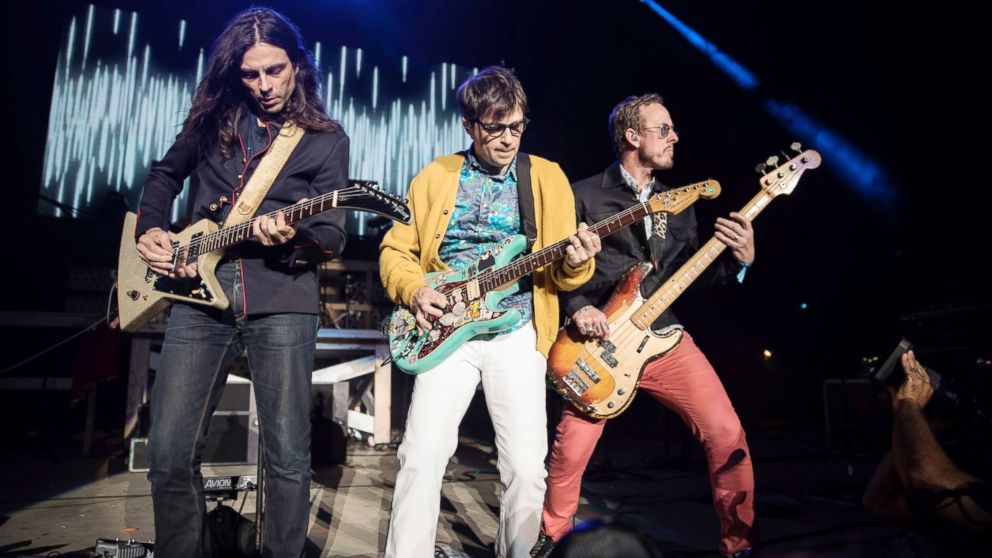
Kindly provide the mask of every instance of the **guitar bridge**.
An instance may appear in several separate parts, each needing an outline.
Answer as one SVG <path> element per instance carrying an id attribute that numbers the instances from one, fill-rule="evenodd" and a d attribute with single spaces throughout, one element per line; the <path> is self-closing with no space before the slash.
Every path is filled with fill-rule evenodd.
<path id="1" fill-rule="evenodd" d="M 588 385 L 573 371 L 571 371 L 563 377 L 563 381 L 567 387 L 573 391 L 576 395 L 581 396 L 588 390 Z"/>
<path id="2" fill-rule="evenodd" d="M 641 353 L 649 340 L 649 336 L 645 336 L 641 343 L 639 345 L 636 351 L 637 353 Z"/>

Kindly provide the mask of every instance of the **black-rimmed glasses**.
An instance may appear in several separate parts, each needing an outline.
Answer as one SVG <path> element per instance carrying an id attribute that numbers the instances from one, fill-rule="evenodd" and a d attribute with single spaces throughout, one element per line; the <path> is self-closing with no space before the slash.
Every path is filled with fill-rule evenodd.
<path id="1" fill-rule="evenodd" d="M 507 124 L 501 123 L 485 123 L 477 119 L 473 121 L 490 137 L 501 137 L 508 128 L 513 136 L 519 136 L 523 133 L 530 121 L 527 117 L 519 121 Z"/>

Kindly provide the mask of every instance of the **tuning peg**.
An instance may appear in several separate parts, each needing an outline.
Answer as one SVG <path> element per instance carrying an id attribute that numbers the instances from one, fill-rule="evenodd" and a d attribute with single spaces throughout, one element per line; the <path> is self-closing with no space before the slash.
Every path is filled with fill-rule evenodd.
<path id="1" fill-rule="evenodd" d="M 766 161 L 766 166 L 774 168 L 778 165 L 779 157 L 775 155 L 771 155 Z"/>
<path id="2" fill-rule="evenodd" d="M 763 175 L 767 174 L 767 166 L 763 162 L 758 164 L 755 168 L 755 172 L 761 175 Z"/>
<path id="3" fill-rule="evenodd" d="M 797 142 L 793 142 L 790 146 L 790 148 L 794 151 L 798 153 L 802 153 L 802 147 L 801 143 Z"/>

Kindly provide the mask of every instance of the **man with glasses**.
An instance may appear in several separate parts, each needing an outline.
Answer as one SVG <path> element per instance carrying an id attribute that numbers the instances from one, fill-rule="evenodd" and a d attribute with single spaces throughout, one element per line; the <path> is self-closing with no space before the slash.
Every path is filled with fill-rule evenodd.
<path id="1" fill-rule="evenodd" d="M 502 489 L 496 556 L 525 557 L 538 537 L 546 474 L 544 461 L 547 451 L 545 397 L 546 356 L 559 328 L 558 292 L 576 288 L 592 276 L 600 239 L 583 224 L 576 227 L 573 195 L 565 175 L 556 163 L 518 151 L 527 123 L 527 100 L 519 80 L 505 68 L 490 67 L 467 79 L 456 91 L 463 125 L 473 142 L 467 151 L 435 159 L 412 180 L 407 198 L 414 219 L 410 225 L 394 224 L 381 244 L 380 273 L 389 298 L 412 309 L 420 326 L 428 331 L 447 306 L 447 298 L 425 284 L 424 273 L 446 270 L 466 270 L 510 236 L 524 233 L 535 251 L 568 237 L 567 258 L 546 266 L 520 282 L 520 290 L 502 300 L 500 309 L 518 309 L 522 318 L 508 330 L 496 335 L 480 336 L 460 346 L 438 366 L 416 377 L 404 439 L 398 451 L 400 466 L 395 485 L 385 556 L 422 558 L 445 555 L 435 544 L 443 472 L 456 447 L 459 425 L 481 381 L 495 432 Z"/>
<path id="2" fill-rule="evenodd" d="M 674 351 L 646 365 L 639 387 L 682 417 L 704 448 L 708 464 L 714 504 L 721 523 L 720 552 L 726 556 L 749 556 L 756 542 L 753 502 L 754 482 L 748 447 L 741 424 L 715 371 L 686 331 Z M 664 190 L 657 172 L 673 167 L 675 146 L 680 138 L 659 94 L 629 97 L 616 106 L 608 119 L 611 138 L 618 160 L 605 171 L 573 185 L 578 218 L 593 222 L 646 200 L 653 192 Z M 693 207 L 677 215 L 657 214 L 645 219 L 644 227 L 629 227 L 604 239 L 592 279 L 579 288 L 562 295 L 563 309 L 582 334 L 606 339 L 610 334 L 606 315 L 601 311 L 624 273 L 638 262 L 652 261 L 656 269 L 642 284 L 642 295 L 648 296 L 698 251 L 699 241 Z M 578 505 L 582 476 L 607 421 L 589 419 L 570 405 L 564 406 L 551 456 L 541 535 L 531 556 L 548 556 L 555 542 L 568 532 Z M 750 222 L 739 213 L 731 213 L 729 219 L 717 218 L 714 235 L 731 249 L 698 282 L 712 284 L 740 281 L 755 258 L 754 235 Z M 652 330 L 662 333 L 682 327 L 669 308 L 652 325 Z"/>

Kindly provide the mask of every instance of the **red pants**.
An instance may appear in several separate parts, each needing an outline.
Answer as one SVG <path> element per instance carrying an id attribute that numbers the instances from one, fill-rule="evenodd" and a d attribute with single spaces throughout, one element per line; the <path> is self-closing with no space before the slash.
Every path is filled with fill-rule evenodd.
<path id="1" fill-rule="evenodd" d="M 715 508 L 721 524 L 721 552 L 732 553 L 755 545 L 753 538 L 754 511 L 753 502 L 754 483 L 752 466 L 743 428 L 715 371 L 689 335 L 685 333 L 680 343 L 671 353 L 647 366 L 641 379 L 640 388 L 680 415 L 703 446 L 706 454 Z M 583 474 L 607 421 L 588 419 L 568 404 L 563 411 L 552 451 L 543 516 L 543 528 L 546 535 L 557 541 L 570 530 L 572 517 L 577 509 Z"/>

